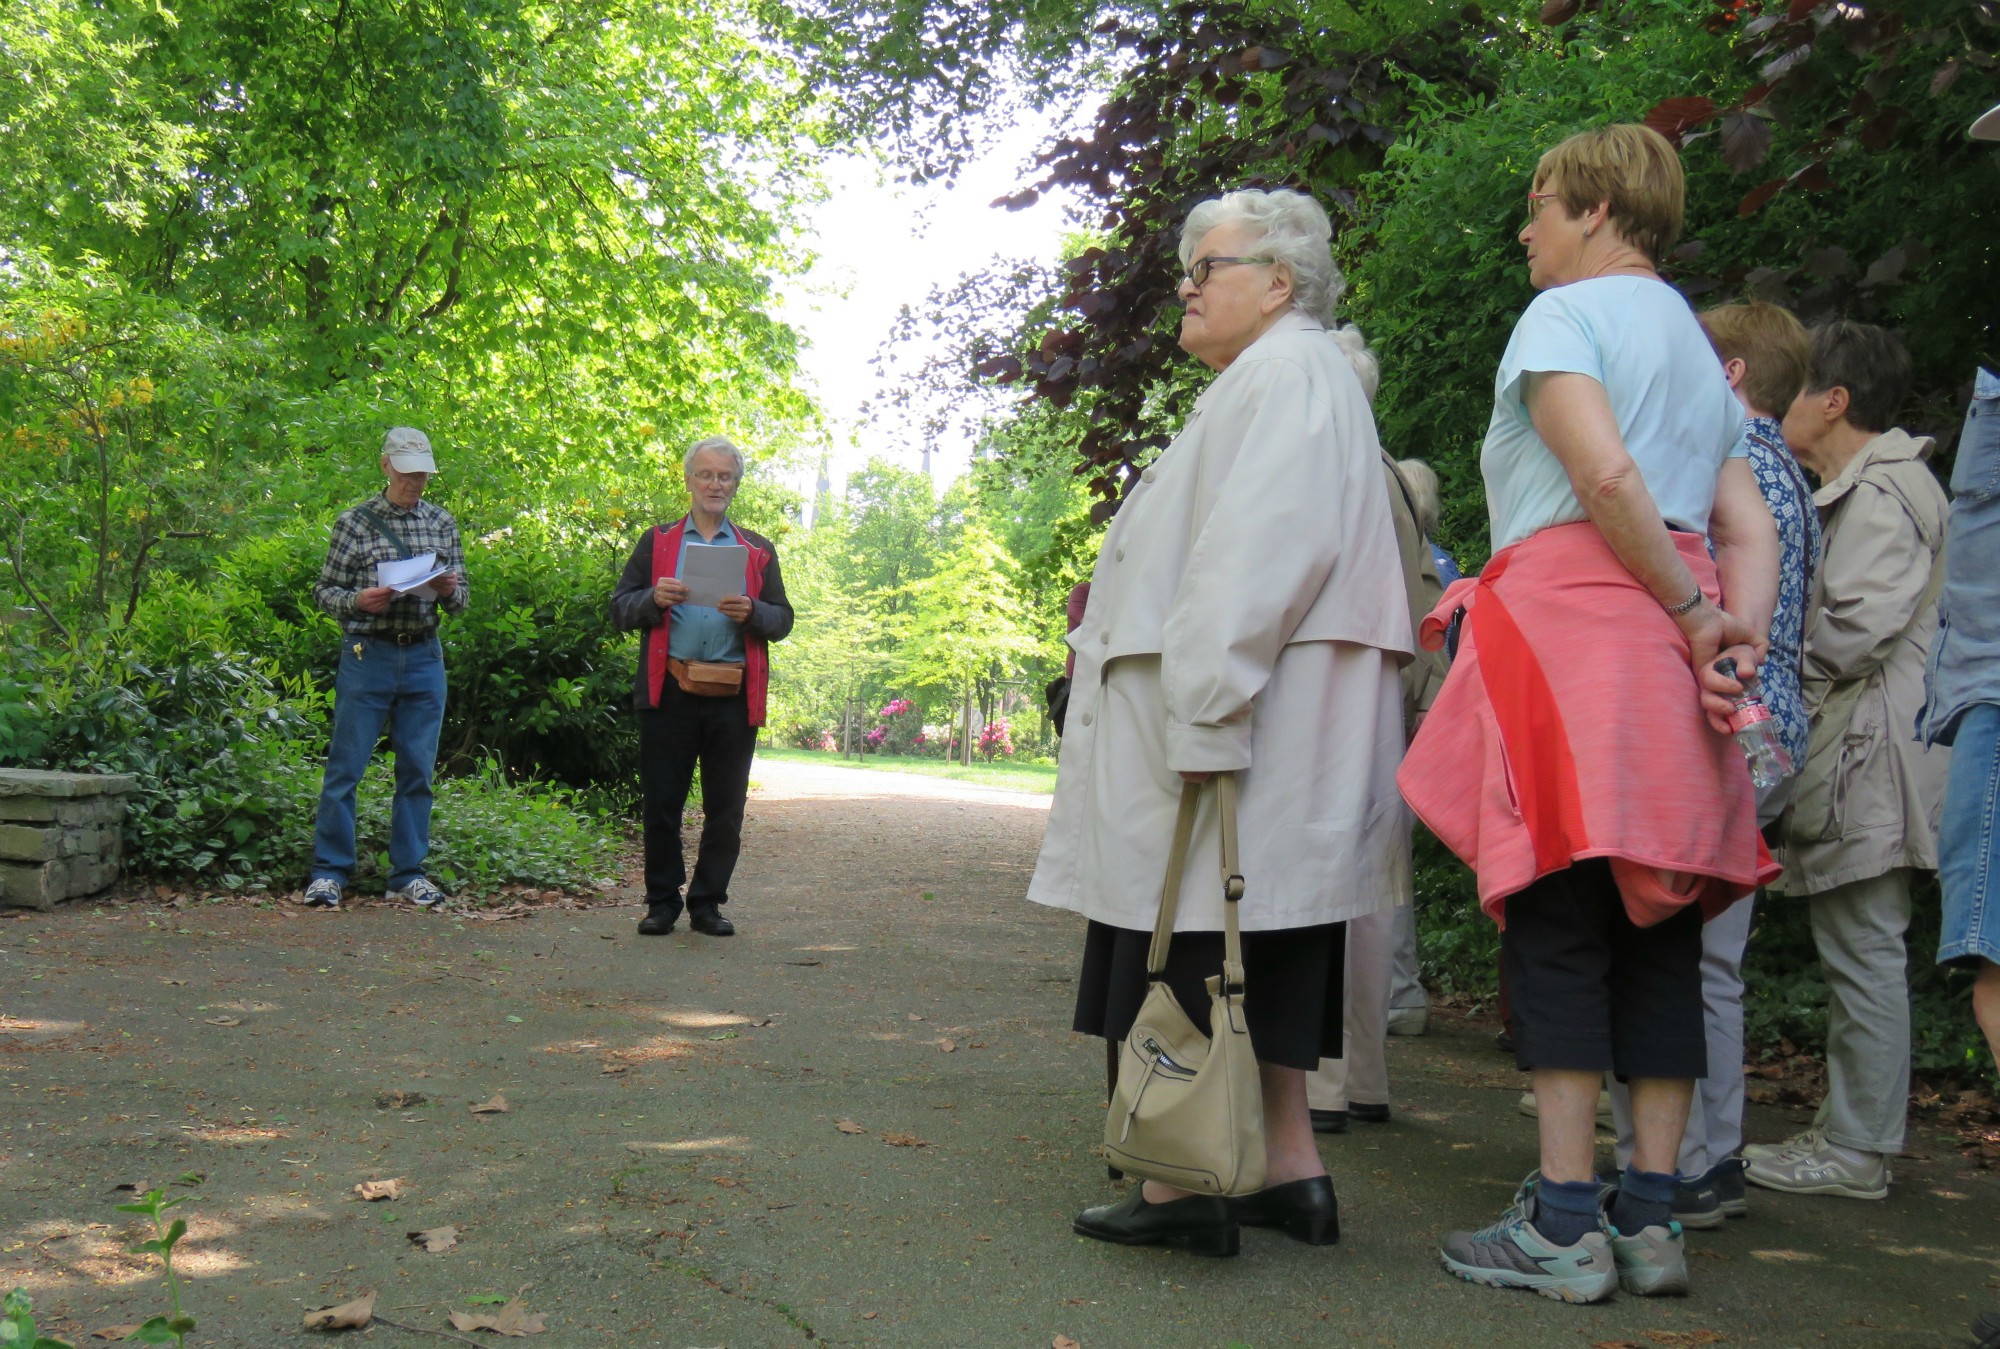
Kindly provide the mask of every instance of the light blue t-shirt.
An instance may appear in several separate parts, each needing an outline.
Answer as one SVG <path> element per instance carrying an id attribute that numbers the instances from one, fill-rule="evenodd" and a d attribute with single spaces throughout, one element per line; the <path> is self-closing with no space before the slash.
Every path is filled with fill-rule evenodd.
<path id="1" fill-rule="evenodd" d="M 1605 386 L 1622 438 L 1662 516 L 1670 524 L 1706 535 L 1720 467 L 1727 458 L 1748 456 L 1742 408 L 1730 389 L 1718 359 L 1683 295 L 1661 280 L 1619 276 L 1585 280 L 1543 291 L 1516 324 L 1496 377 L 1494 407 L 1480 461 L 1488 498 L 1492 547 L 1496 552 L 1546 527 L 1587 519 L 1561 464 L 1535 431 L 1523 400 L 1525 374 L 1564 372 L 1585 374 Z"/>

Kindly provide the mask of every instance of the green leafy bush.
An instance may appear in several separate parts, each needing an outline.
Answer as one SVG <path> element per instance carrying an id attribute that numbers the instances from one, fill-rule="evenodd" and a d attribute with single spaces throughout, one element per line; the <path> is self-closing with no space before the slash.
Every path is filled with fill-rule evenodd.
<path id="1" fill-rule="evenodd" d="M 574 793 L 561 787 L 509 781 L 497 760 L 488 759 L 474 773 L 437 780 L 428 871 L 438 883 L 461 898 L 487 896 L 509 882 L 576 890 L 616 875 L 618 836 L 612 827 L 579 806 Z M 362 786 L 357 809 L 357 880 L 386 877 L 393 781 L 385 763 L 378 763 Z M 304 802 L 308 818 L 315 803 Z"/>

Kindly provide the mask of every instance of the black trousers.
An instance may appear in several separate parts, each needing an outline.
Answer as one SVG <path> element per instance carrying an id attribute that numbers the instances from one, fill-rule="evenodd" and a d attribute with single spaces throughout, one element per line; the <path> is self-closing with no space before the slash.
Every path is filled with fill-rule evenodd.
<path id="1" fill-rule="evenodd" d="M 664 683 L 658 708 L 638 711 L 646 897 L 649 909 L 678 916 L 683 909 L 682 890 L 686 883 L 686 908 L 693 911 L 713 910 L 727 903 L 730 880 L 740 852 L 741 831 L 757 729 L 749 723 L 747 701 L 742 691 L 731 697 L 705 697 L 687 694 L 670 678 Z M 704 821 L 692 881 L 688 883 L 682 840 L 682 818 L 697 765 L 701 772 Z"/>

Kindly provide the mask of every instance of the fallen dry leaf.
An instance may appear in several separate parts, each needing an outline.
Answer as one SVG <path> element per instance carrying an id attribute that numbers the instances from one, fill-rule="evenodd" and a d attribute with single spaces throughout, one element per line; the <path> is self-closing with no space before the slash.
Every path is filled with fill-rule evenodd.
<path id="1" fill-rule="evenodd" d="M 1625 1340 L 1593 1342 L 1589 1349 L 1646 1349 L 1636 1341 Z"/>
<path id="2" fill-rule="evenodd" d="M 356 1193 L 364 1201 L 393 1200 L 401 1198 L 402 1178 L 383 1180 L 372 1180 L 361 1182 L 354 1187 Z"/>
<path id="3" fill-rule="evenodd" d="M 907 1014 L 907 1020 L 914 1023 L 926 1020 L 923 1016 L 917 1014 Z"/>
<path id="4" fill-rule="evenodd" d="M 167 978 L 163 978 L 159 981 L 170 986 L 184 986 L 188 981 L 185 979 Z"/>
<path id="5" fill-rule="evenodd" d="M 713 1178 L 713 1184 L 723 1188 L 735 1188 L 740 1187 L 742 1183 L 739 1179 L 729 1176 L 718 1176 Z"/>
<path id="6" fill-rule="evenodd" d="M 601 1064 L 600 1070 L 603 1075 L 616 1075 L 628 1072 L 631 1064 L 620 1062 L 608 1061 Z"/>
<path id="7" fill-rule="evenodd" d="M 844 1119 L 836 1122 L 835 1128 L 843 1134 L 856 1135 L 866 1134 L 867 1130 L 854 1121 Z"/>
<path id="8" fill-rule="evenodd" d="M 402 1089 L 380 1092 L 375 1098 L 375 1105 L 381 1109 L 403 1109 L 426 1103 L 428 1098 L 420 1092 Z"/>
<path id="9" fill-rule="evenodd" d="M 954 1052 L 957 1047 L 956 1042 L 949 1038 L 942 1038 L 936 1042 L 937 1047 L 941 1052 L 948 1053 Z"/>
<path id="10" fill-rule="evenodd" d="M 1655 1345 L 1665 1346 L 1669 1349 L 1685 1349 L 1689 1347 L 1710 1345 L 1724 1342 L 1727 1338 L 1722 1333 L 1709 1329 L 1698 1329 L 1693 1331 L 1649 1330 L 1640 1332 Z"/>
<path id="11" fill-rule="evenodd" d="M 422 1246 L 427 1252 L 438 1253 L 450 1250 L 457 1244 L 459 1230 L 454 1226 L 445 1226 L 428 1230 L 407 1232 L 407 1236 L 414 1243 Z"/>
<path id="12" fill-rule="evenodd" d="M 367 1327 L 372 1320 L 376 1294 L 372 1289 L 360 1297 L 341 1305 L 307 1312 L 304 1316 L 304 1327 L 310 1330 L 358 1329 Z"/>
<path id="13" fill-rule="evenodd" d="M 1051 1342 L 1051 1349 L 1081 1349 L 1080 1342 L 1066 1335 L 1057 1334 Z"/>
<path id="14" fill-rule="evenodd" d="M 872 1311 L 861 1313 L 860 1319 L 869 1320 L 873 1320 L 878 1318 L 880 1312 Z"/>
<path id="15" fill-rule="evenodd" d="M 226 1027 L 236 1026 L 242 1024 L 240 1018 L 228 1016 L 205 1018 L 207 1024 Z"/>
<path id="16" fill-rule="evenodd" d="M 883 1141 L 891 1146 L 902 1147 L 924 1147 L 929 1145 L 927 1141 L 913 1134 L 894 1132 L 889 1132 L 881 1135 Z"/>
<path id="17" fill-rule="evenodd" d="M 453 1311 L 448 1314 L 453 1327 L 461 1331 L 489 1330 L 504 1336 L 521 1337 L 545 1332 L 544 1314 L 528 1312 L 518 1298 L 507 1303 L 496 1313 Z"/>
<path id="18" fill-rule="evenodd" d="M 111 1326 L 92 1331 L 90 1337 L 108 1341 L 118 1341 L 126 1339 L 139 1329 L 139 1324 L 132 1324 Z"/>
<path id="19" fill-rule="evenodd" d="M 967 1048 L 974 1049 L 983 1049 L 987 1047 L 986 1042 L 976 1041 L 970 1041 Z"/>
<path id="20" fill-rule="evenodd" d="M 503 1094 L 497 1092 L 491 1099 L 485 1102 L 472 1104 L 469 1113 L 480 1114 L 510 1113 L 510 1108 Z"/>

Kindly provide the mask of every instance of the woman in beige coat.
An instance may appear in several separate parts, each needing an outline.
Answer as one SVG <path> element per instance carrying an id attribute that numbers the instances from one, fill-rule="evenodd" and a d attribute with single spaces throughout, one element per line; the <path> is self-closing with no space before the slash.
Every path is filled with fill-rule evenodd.
<path id="1" fill-rule="evenodd" d="M 1246 1019 L 1262 1073 L 1269 1188 L 1241 1201 L 1189 1195 L 1149 1180 L 1119 1203 L 1079 1214 L 1077 1232 L 1121 1244 L 1176 1244 L 1231 1255 L 1240 1223 L 1282 1227 L 1307 1241 L 1330 1241 L 1338 1230 L 1334 1196 L 1310 1130 L 1304 1074 L 1340 1050 L 1342 922 L 1396 901 L 1409 823 L 1393 782 L 1403 743 L 1398 669 L 1414 649 L 1370 398 L 1356 369 L 1374 370 L 1357 332 L 1338 328 L 1333 309 L 1341 290 L 1325 211 L 1302 193 L 1241 191 L 1195 207 L 1182 234 L 1182 346 L 1219 373 L 1175 441 L 1139 476 L 1103 541 L 1084 618 L 1069 639 L 1077 657 L 1055 799 L 1029 898 L 1090 919 L 1074 1026 L 1116 1042 L 1128 1032 L 1146 991 L 1145 954 L 1158 906 L 1182 783 L 1225 770 L 1240 774 Z M 1196 828 L 1166 977 L 1183 1006 L 1205 1016 L 1203 979 L 1221 971 L 1223 922 L 1214 793 L 1207 793 Z"/>
<path id="2" fill-rule="evenodd" d="M 1785 872 L 1775 889 L 1809 899 L 1815 941 L 1829 988 L 1828 1091 L 1812 1128 L 1783 1145 L 1746 1147 L 1747 1179 L 1768 1189 L 1876 1200 L 1888 1193 L 1888 1160 L 1903 1146 L 1909 1080 L 1910 1038 L 1905 946 L 1913 870 L 1933 869 L 1948 750 L 1924 747 L 1914 738 L 1928 650 L 1936 629 L 1947 499 L 1925 462 L 1933 443 L 1891 425 L 1911 380 L 1909 359 L 1897 339 L 1880 328 L 1839 321 L 1814 330 L 1811 376 L 1784 419 L 1784 436 L 1798 458 L 1823 484 L 1813 499 L 1823 518 L 1824 553 L 1807 617 L 1801 674 L 1812 726 L 1806 763 L 1780 826 Z"/>

